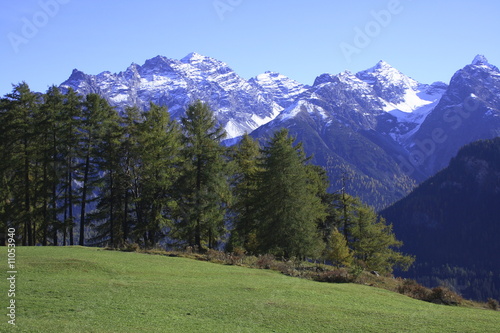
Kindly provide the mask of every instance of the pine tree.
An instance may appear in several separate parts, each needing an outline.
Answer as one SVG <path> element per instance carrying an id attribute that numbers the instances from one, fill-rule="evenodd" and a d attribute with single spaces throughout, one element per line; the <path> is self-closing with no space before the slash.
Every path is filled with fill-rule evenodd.
<path id="1" fill-rule="evenodd" d="M 293 256 L 301 258 L 317 254 L 320 249 L 320 238 L 317 228 L 318 222 L 326 217 L 326 208 L 319 197 L 317 184 L 311 176 L 312 169 L 306 164 L 308 160 L 305 156 L 301 144 L 293 145 L 295 138 L 289 137 L 286 128 L 277 132 L 262 150 L 262 162 L 261 166 L 263 170 L 260 174 L 258 191 L 259 204 L 257 210 L 259 251 L 263 254 L 268 252 L 289 258 Z"/>
<path id="2" fill-rule="evenodd" d="M 151 103 L 150 108 L 144 115 L 144 121 L 138 125 L 138 135 L 137 142 L 140 153 L 134 155 L 140 159 L 140 167 L 135 169 L 138 175 L 135 200 L 137 218 L 136 235 L 142 235 L 145 245 L 155 245 L 164 235 L 163 229 L 171 227 L 175 205 L 173 194 L 173 186 L 179 177 L 180 140 L 181 136 L 180 130 L 176 122 L 171 120 L 167 109 Z M 129 162 L 130 167 L 135 167 Z M 134 145 L 133 140 L 129 144 Z"/>
<path id="3" fill-rule="evenodd" d="M 51 229 L 52 237 L 54 246 L 58 244 L 58 231 L 61 227 L 61 223 L 58 219 L 59 208 L 58 207 L 59 195 L 58 193 L 63 181 L 61 174 L 62 157 L 61 130 L 62 126 L 59 115 L 62 113 L 64 97 L 57 87 L 51 86 L 44 96 L 44 102 L 41 104 L 36 122 L 37 152 L 42 172 L 41 186 L 39 186 L 39 191 L 38 200 L 42 202 L 41 207 L 41 213 L 42 245 L 47 245 L 49 229 Z"/>
<path id="4" fill-rule="evenodd" d="M 392 230 L 392 226 L 386 224 L 384 219 L 378 217 L 375 211 L 369 206 L 364 204 L 357 198 L 352 197 L 345 193 L 334 195 L 335 199 L 332 203 L 341 214 L 337 215 L 338 218 L 336 224 L 338 228 L 342 231 L 349 247 L 353 255 L 354 263 L 366 269 L 378 271 L 382 273 L 391 273 L 394 267 L 399 267 L 404 270 L 408 268 L 413 263 L 414 258 L 401 253 L 395 250 L 402 246 L 402 242 L 397 240 Z"/>
<path id="5" fill-rule="evenodd" d="M 338 267 L 345 266 L 349 267 L 353 260 L 353 256 L 351 251 L 348 246 L 347 241 L 342 233 L 340 233 L 335 227 L 329 237 L 328 247 L 325 258 L 326 259 L 332 262 L 332 264 Z"/>
<path id="6" fill-rule="evenodd" d="M 69 237 L 69 245 L 74 245 L 74 234 L 73 230 L 75 225 L 74 209 L 78 202 L 77 190 L 73 185 L 77 172 L 77 162 L 79 154 L 79 149 L 80 137 L 83 133 L 79 132 L 82 115 L 82 98 L 71 87 L 65 94 L 62 110 L 58 115 L 58 122 L 61 126 L 60 131 L 60 139 L 62 159 L 61 162 L 61 174 L 63 178 L 61 188 L 62 194 L 63 228 L 63 245 L 66 245 Z"/>
<path id="7" fill-rule="evenodd" d="M 4 194 L 4 210 L 6 214 L 6 225 L 17 228 L 17 233 L 22 240 L 22 245 L 35 245 L 36 241 L 37 225 L 38 220 L 35 214 L 36 207 L 35 198 L 40 175 L 36 157 L 37 149 L 35 116 L 39 111 L 40 97 L 30 90 L 29 86 L 25 82 L 13 87 L 12 93 L 6 95 L 2 102 L 2 115 L 1 119 L 2 133 L 2 150 L 4 154 L 1 164 L 2 180 L 6 186 L 3 190 Z"/>
<path id="8" fill-rule="evenodd" d="M 225 135 L 223 128 L 216 123 L 213 113 L 207 105 L 198 101 L 188 107 L 186 114 L 181 120 L 183 128 L 183 144 L 182 155 L 184 160 L 182 166 L 182 172 L 179 182 L 179 220 L 175 229 L 175 237 L 202 250 L 205 243 L 208 248 L 214 248 L 218 239 L 225 233 L 224 219 L 227 206 L 230 200 L 226 162 L 224 155 L 226 149 L 219 144 Z"/>
<path id="9" fill-rule="evenodd" d="M 239 144 L 232 149 L 232 157 L 233 175 L 232 180 L 233 198 L 234 198 L 231 210 L 233 214 L 233 226 L 230 239 L 226 249 L 230 251 L 237 247 L 242 247 L 252 253 L 256 251 L 256 233 L 255 208 L 257 204 L 256 192 L 257 188 L 257 176 L 259 172 L 259 162 L 260 150 L 258 142 L 254 141 L 248 134 L 244 134 Z"/>
<path id="10" fill-rule="evenodd" d="M 82 186 L 81 189 L 79 240 L 79 245 L 85 245 L 85 226 L 87 222 L 86 216 L 90 193 L 96 188 L 99 177 L 99 171 L 97 165 L 97 155 L 98 147 L 106 130 L 107 120 L 113 113 L 111 108 L 105 99 L 96 94 L 88 94 L 83 105 L 79 138 L 80 138 L 79 147 L 80 158 L 82 162 L 79 166 L 81 174 L 79 175 Z"/>
<path id="11" fill-rule="evenodd" d="M 141 156 L 146 150 L 141 147 L 139 143 L 140 128 L 140 124 L 143 118 L 138 107 L 126 107 L 125 114 L 122 119 L 123 133 L 123 139 L 121 147 L 122 150 L 121 169 L 123 173 L 123 179 L 125 191 L 123 201 L 123 211 L 122 215 L 121 228 L 123 235 L 122 237 L 124 242 L 128 242 L 132 235 L 132 232 L 137 225 L 137 210 L 134 205 L 139 201 L 141 191 L 140 172 L 141 160 Z"/>
<path id="12" fill-rule="evenodd" d="M 99 244 L 107 243 L 112 247 L 117 247 L 123 243 L 121 225 L 123 210 L 123 200 L 125 189 L 125 184 L 121 167 L 122 152 L 121 147 L 123 140 L 123 127 L 120 126 L 120 118 L 117 112 L 112 108 L 106 108 L 107 113 L 101 124 L 100 136 L 97 142 L 94 153 L 97 168 L 102 175 L 97 184 L 100 193 L 96 213 L 89 215 L 89 220 L 95 221 L 95 237 L 91 240 Z"/>

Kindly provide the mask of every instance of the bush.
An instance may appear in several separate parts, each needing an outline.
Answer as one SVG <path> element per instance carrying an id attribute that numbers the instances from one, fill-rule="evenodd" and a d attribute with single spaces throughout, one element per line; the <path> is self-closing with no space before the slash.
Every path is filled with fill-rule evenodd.
<path id="1" fill-rule="evenodd" d="M 404 280 L 402 284 L 398 287 L 398 292 L 407 296 L 411 297 L 415 299 L 427 301 L 428 300 L 431 293 L 431 290 L 421 285 L 414 280 L 410 279 L 406 279 L 408 280 Z"/>
<path id="2" fill-rule="evenodd" d="M 459 305 L 463 303 L 463 299 L 460 295 L 446 287 L 441 286 L 439 287 L 433 288 L 431 293 L 429 296 L 428 301 L 436 304 L 455 305 Z"/>
<path id="3" fill-rule="evenodd" d="M 498 301 L 494 299 L 490 298 L 489 298 L 487 302 L 487 304 L 488 308 L 489 308 L 496 311 L 498 310 L 500 306 Z"/>
<path id="4" fill-rule="evenodd" d="M 324 272 L 319 272 L 315 277 L 314 275 L 314 280 L 319 282 L 340 283 L 350 283 L 352 282 L 357 278 L 350 274 L 348 270 L 344 268 L 339 268 L 337 269 L 336 269 Z"/>
<path id="5" fill-rule="evenodd" d="M 209 249 L 206 254 L 207 260 L 211 262 L 222 263 L 226 263 L 227 259 L 227 257 L 226 253 L 219 251 L 211 249 Z"/>
<path id="6" fill-rule="evenodd" d="M 259 256 L 256 263 L 257 267 L 263 269 L 269 269 L 272 267 L 275 260 L 275 258 L 273 255 L 269 254 L 264 254 L 266 255 L 259 255 Z"/>
<path id="7" fill-rule="evenodd" d="M 128 252 L 136 252 L 140 251 L 140 247 L 139 244 L 135 243 L 129 243 L 124 246 L 123 251 Z"/>

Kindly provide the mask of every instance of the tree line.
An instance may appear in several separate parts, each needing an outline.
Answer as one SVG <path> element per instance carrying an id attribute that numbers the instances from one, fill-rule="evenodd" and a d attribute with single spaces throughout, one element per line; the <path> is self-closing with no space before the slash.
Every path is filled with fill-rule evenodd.
<path id="1" fill-rule="evenodd" d="M 191 104 L 179 121 L 171 119 L 168 110 L 152 103 L 145 112 L 136 107 L 127 107 L 121 115 L 98 94 L 79 95 L 71 89 L 63 92 L 55 86 L 49 88 L 45 94 L 34 93 L 26 83 L 20 83 L 0 100 L 0 133 L 1 139 L 0 182 L 0 216 L 4 229 L 15 227 L 21 245 L 86 245 L 120 247 L 134 242 L 148 248 L 159 244 L 177 248 L 191 246 L 200 250 L 225 247 L 227 251 L 242 250 L 255 254 L 271 253 L 277 256 L 322 259 L 339 266 L 356 265 L 389 273 L 395 265 L 407 269 L 414 259 L 397 251 L 402 244 L 394 235 L 392 228 L 369 207 L 343 191 L 328 194 L 329 183 L 324 169 L 310 163 L 301 145 L 283 128 L 261 144 L 245 134 L 239 144 L 229 148 L 222 145 L 225 133 L 208 106 L 200 101 Z"/>

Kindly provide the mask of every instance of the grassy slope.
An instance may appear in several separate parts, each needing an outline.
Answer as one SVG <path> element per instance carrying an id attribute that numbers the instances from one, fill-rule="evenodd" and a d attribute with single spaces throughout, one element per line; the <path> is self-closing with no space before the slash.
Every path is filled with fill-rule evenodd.
<path id="1" fill-rule="evenodd" d="M 253 332 L 432 332 L 497 332 L 500 326 L 500 312 L 435 305 L 411 299 L 405 296 L 372 287 L 350 284 L 328 284 L 288 277 L 275 272 L 232 266 L 226 266 L 186 259 L 76 247 L 39 247 L 35 248 L 19 247 L 17 251 L 17 327 L 12 329 L 4 316 L 0 326 L 0 332 Z M 7 302 L 7 294 L 1 291 L 2 309 Z"/>

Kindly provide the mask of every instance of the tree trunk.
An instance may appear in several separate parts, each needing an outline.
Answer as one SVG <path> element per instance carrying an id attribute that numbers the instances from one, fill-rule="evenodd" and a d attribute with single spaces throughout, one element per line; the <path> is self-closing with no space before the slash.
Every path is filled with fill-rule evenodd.
<path id="1" fill-rule="evenodd" d="M 82 197 L 80 217 L 80 227 L 79 244 L 80 246 L 84 246 L 84 242 L 85 236 L 84 237 L 85 227 L 85 218 L 86 200 L 88 184 L 88 178 L 90 166 L 90 147 L 87 152 L 85 165 L 84 176 L 82 191 Z"/>
<path id="2" fill-rule="evenodd" d="M 29 157 L 27 145 L 27 141 L 28 140 L 24 139 L 24 181 L 24 192 L 25 196 L 24 201 L 24 210 L 25 214 L 24 219 L 25 219 L 24 223 L 25 233 L 26 231 L 27 240 L 23 237 L 23 245 L 33 245 L 33 235 L 31 226 L 30 205 L 31 205 L 30 200 L 30 190 L 29 183 L 30 185 L 29 172 L 30 168 L 29 167 Z"/>

